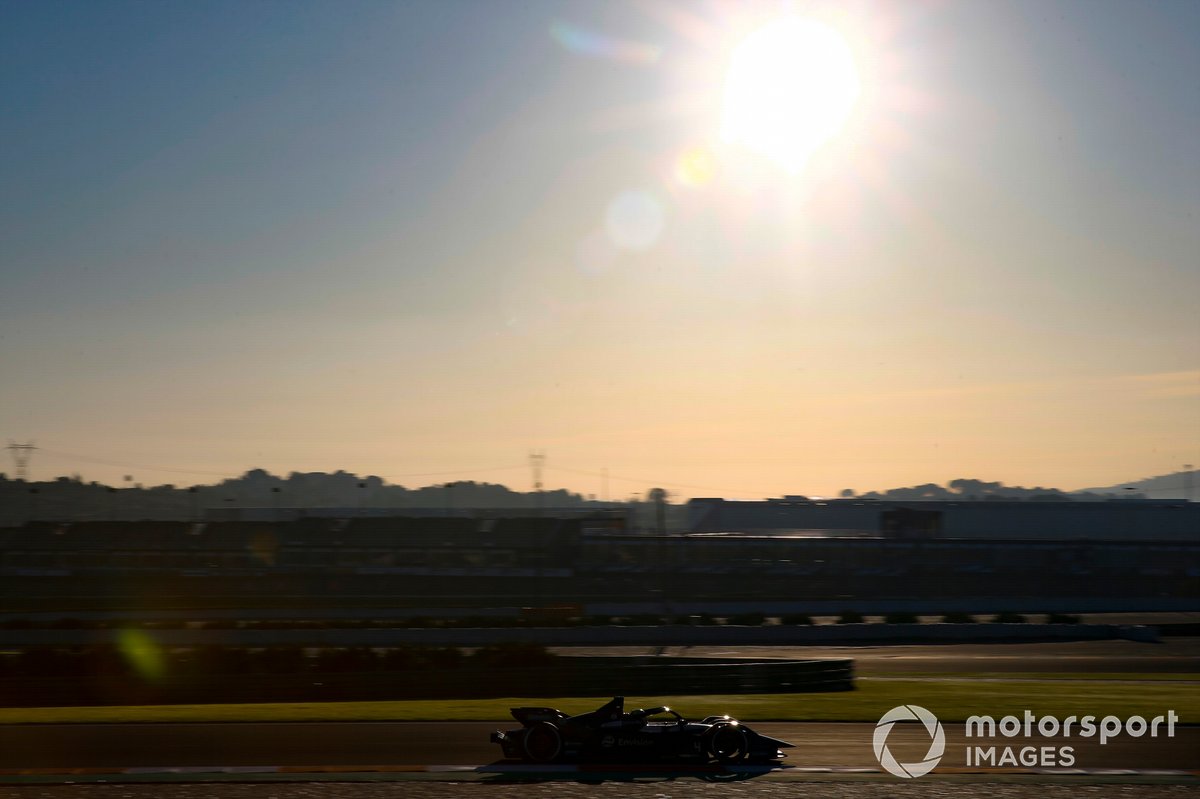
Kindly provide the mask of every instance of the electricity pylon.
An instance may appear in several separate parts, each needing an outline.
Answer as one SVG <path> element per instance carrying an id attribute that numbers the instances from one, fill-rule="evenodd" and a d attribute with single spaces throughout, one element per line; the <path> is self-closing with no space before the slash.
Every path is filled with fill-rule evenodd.
<path id="1" fill-rule="evenodd" d="M 28 481 L 28 465 L 33 453 L 37 448 L 32 441 L 24 443 L 18 443 L 10 439 L 7 449 L 11 452 L 16 468 L 16 479 L 24 481 Z"/>

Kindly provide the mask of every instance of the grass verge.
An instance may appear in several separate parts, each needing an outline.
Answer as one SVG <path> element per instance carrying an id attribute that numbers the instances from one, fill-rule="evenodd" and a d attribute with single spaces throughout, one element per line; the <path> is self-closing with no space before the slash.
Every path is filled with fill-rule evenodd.
<path id="1" fill-rule="evenodd" d="M 1200 722 L 1200 693 L 1189 683 L 1028 680 L 1012 682 L 947 678 L 939 680 L 917 679 L 860 680 L 855 691 L 823 694 L 759 694 L 647 697 L 627 697 L 627 708 L 667 704 L 690 718 L 725 712 L 747 721 L 877 721 L 885 711 L 899 704 L 919 704 L 934 712 L 942 721 L 960 721 L 973 714 L 1020 715 L 1026 708 L 1038 715 L 1155 716 L 1174 709 L 1184 724 Z M 604 700 L 590 697 L 454 700 L 89 707 L 0 708 L 0 724 L 45 723 L 385 721 L 509 721 L 509 707 L 520 705 L 552 706 L 573 714 L 593 709 Z"/>

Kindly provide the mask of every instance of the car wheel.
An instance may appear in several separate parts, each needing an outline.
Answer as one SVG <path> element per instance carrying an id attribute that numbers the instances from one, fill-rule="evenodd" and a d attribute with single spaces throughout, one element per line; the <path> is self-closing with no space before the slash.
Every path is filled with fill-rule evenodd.
<path id="1" fill-rule="evenodd" d="M 534 725 L 527 730 L 523 742 L 523 749 L 528 760 L 539 763 L 546 763 L 551 762 L 558 758 L 562 750 L 562 736 L 557 726 L 550 722 L 544 721 Z"/>
<path id="2" fill-rule="evenodd" d="M 738 763 L 745 759 L 748 753 L 749 747 L 748 741 L 745 733 L 739 725 L 727 723 L 718 723 L 713 726 L 706 735 L 708 753 L 720 763 Z"/>

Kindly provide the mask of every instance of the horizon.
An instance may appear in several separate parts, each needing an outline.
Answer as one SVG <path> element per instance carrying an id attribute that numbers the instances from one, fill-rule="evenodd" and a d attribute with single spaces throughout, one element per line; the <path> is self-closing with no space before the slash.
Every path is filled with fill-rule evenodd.
<path id="1" fill-rule="evenodd" d="M 631 502 L 649 502 L 648 494 L 657 487 L 667 489 L 666 499 L 668 503 L 684 504 L 693 498 L 718 498 L 730 501 L 754 501 L 803 496 L 814 501 L 853 499 L 932 486 L 952 494 L 960 491 L 951 484 L 960 481 L 992 485 L 999 493 L 1042 491 L 1070 495 L 1098 491 L 1126 490 L 1146 482 L 1184 475 L 1200 475 L 1200 469 L 1158 475 L 1101 486 L 1066 488 L 1054 486 L 1010 484 L 1003 481 L 985 481 L 974 478 L 952 478 L 938 482 L 930 481 L 858 491 L 853 496 L 843 497 L 840 493 L 792 492 L 759 495 L 718 493 L 712 494 L 691 493 L 670 488 L 671 483 L 660 483 L 641 491 L 631 491 L 602 498 L 598 493 L 576 490 L 567 486 L 543 485 L 542 492 L 573 494 L 588 502 L 619 504 Z M 184 482 L 149 484 L 139 481 L 131 474 L 110 483 L 90 479 L 79 473 L 42 478 L 28 476 L 23 479 L 29 485 L 52 485 L 67 481 L 80 484 L 141 490 L 169 489 L 183 491 L 191 489 L 216 488 L 225 483 L 260 477 L 284 482 L 297 477 L 334 477 L 340 475 L 359 481 L 378 480 L 381 488 L 397 488 L 411 493 L 443 488 L 448 484 L 459 485 L 467 484 L 483 488 L 499 488 L 517 495 L 535 496 L 540 490 L 533 487 L 526 489 L 503 482 L 464 479 L 424 484 L 393 482 L 379 475 L 354 473 L 345 470 L 277 473 L 258 468 L 251 468 L 237 475 L 228 476 L 210 483 L 188 483 Z M 1186 480 L 1179 485 L 1162 488 L 1136 488 L 1148 495 L 1170 491 L 1190 491 L 1190 483 Z M 0 480 L 19 483 L 22 478 L 12 476 L 0 469 Z M 1120 492 L 1110 495 L 1120 497 Z"/>
<path id="2" fill-rule="evenodd" d="M 826 496 L 948 481 L 966 473 L 1007 484 L 1076 491 L 1200 465 L 1200 147 L 1198 3 L 1036 0 L 995 3 L 563 1 L 261 4 L 3 1 L 3 119 L 0 290 L 9 302 L 0 321 L 0 440 L 35 444 L 29 471 L 150 485 L 264 469 L 274 474 L 318 472 L 328 463 L 395 483 L 434 477 L 531 485 L 529 452 L 545 452 L 544 477 L 575 493 L 615 498 L 661 486 L 680 496 Z"/>

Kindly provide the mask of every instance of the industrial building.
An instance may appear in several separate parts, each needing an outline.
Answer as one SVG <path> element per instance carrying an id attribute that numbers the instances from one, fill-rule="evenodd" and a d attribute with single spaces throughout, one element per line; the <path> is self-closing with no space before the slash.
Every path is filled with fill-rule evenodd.
<path id="1" fill-rule="evenodd" d="M 1056 537 L 1045 524 L 1060 508 L 1038 509 L 1036 534 L 1023 537 L 1017 527 L 987 528 L 981 518 L 944 509 L 871 507 L 863 503 L 759 505 L 773 522 L 777 510 L 803 522 L 816 518 L 831 534 L 801 534 L 695 533 L 680 535 L 637 535 L 624 531 L 619 515 L 590 518 L 310 518 L 292 521 L 35 523 L 0 530 L 0 604 L 14 611 L 147 607 L 164 608 L 527 606 L 620 601 L 657 603 L 663 607 L 682 602 L 757 602 L 791 607 L 799 603 L 920 601 L 939 609 L 975 602 L 982 610 L 1042 603 L 1056 608 L 1200 610 L 1200 541 L 1174 527 L 1132 523 L 1125 537 L 1114 534 L 1130 507 L 1112 505 L 1105 535 L 1087 536 L 1080 527 L 1064 527 Z M 1195 518 L 1192 509 L 1142 505 L 1149 519 Z M 883 532 L 833 524 L 861 518 L 884 526 Z M 977 523 L 972 535 L 948 536 L 948 530 L 968 529 L 960 518 Z M 987 529 L 1008 529 L 1008 536 L 984 537 Z M 998 519 L 1020 519 L 1018 512 Z"/>
<path id="2" fill-rule="evenodd" d="M 688 502 L 688 530 L 692 532 L 732 532 L 768 534 L 964 539 L 1064 541 L 1083 540 L 1133 541 L 1200 541 L 1200 504 L 1174 500 L 1046 501 L 892 501 L 856 499 L 812 500 L 800 496 L 754 501 L 700 498 Z"/>

